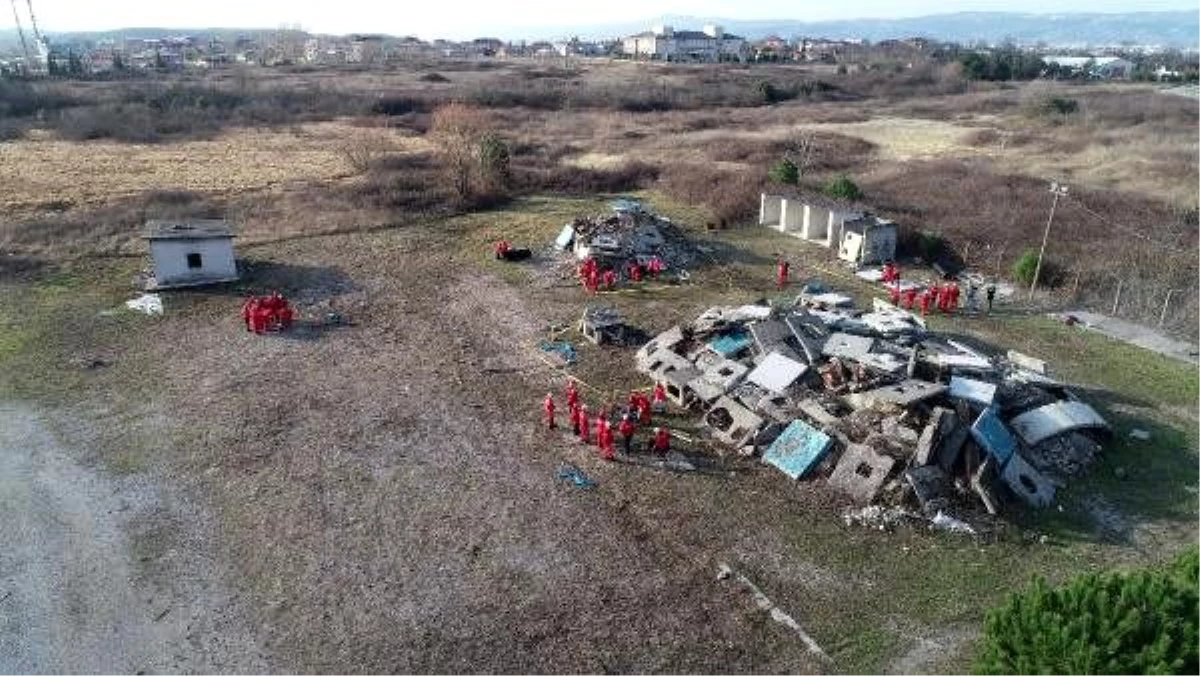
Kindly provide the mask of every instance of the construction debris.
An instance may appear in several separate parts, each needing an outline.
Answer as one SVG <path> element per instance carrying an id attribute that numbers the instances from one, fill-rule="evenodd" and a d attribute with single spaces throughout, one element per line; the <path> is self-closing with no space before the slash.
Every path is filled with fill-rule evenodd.
<path id="1" fill-rule="evenodd" d="M 880 511 L 846 518 L 892 524 L 920 513 L 937 528 L 974 533 L 989 514 L 1002 512 L 1010 496 L 1035 507 L 1051 506 L 1057 488 L 1086 471 L 1102 451 L 1099 437 L 1111 431 L 1103 418 L 1051 377 L 1045 362 L 1021 353 L 992 354 L 991 349 L 929 333 L 921 318 L 877 300 L 869 314 L 855 309 L 846 297 L 812 281 L 791 307 L 756 305 L 710 308 L 690 323 L 674 326 L 645 343 L 637 352 L 636 368 L 664 388 L 674 404 L 697 411 L 716 440 L 744 454 L 755 455 L 793 479 L 823 479 L 861 504 L 873 503 Z"/>

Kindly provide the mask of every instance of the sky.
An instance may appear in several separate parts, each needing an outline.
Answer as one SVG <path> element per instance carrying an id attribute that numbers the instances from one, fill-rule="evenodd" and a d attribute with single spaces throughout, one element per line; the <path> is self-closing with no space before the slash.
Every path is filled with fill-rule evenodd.
<path id="1" fill-rule="evenodd" d="M 1002 11 L 1043 13 L 1196 10 L 1196 0 L 708 0 L 456 0 L 452 2 L 406 2 L 394 0 L 32 0 L 39 28 L 47 34 L 134 27 L 197 28 L 225 27 L 250 28 L 298 27 L 316 33 L 376 32 L 434 38 L 462 39 L 520 32 L 520 28 L 556 27 L 647 20 L 666 14 L 733 19 L 776 19 L 819 21 L 836 19 L 909 17 L 960 11 Z M 11 8 L 0 7 L 0 30 L 15 25 Z M 16 0 L 23 26 L 29 28 L 27 0 Z"/>

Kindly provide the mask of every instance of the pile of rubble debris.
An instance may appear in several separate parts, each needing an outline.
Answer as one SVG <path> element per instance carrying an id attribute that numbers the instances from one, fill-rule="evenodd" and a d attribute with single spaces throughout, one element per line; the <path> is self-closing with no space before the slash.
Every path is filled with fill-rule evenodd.
<path id="1" fill-rule="evenodd" d="M 992 358 L 959 341 L 927 332 L 922 318 L 877 299 L 871 312 L 856 311 L 849 297 L 809 287 L 791 307 L 744 306 L 712 308 L 687 325 L 673 327 L 644 344 L 636 354 L 637 369 L 662 385 L 676 405 L 701 412 L 715 439 L 748 455 L 757 455 L 794 479 L 820 477 L 861 503 L 920 509 L 929 520 L 961 523 L 949 515 L 998 514 L 1011 495 L 1033 506 L 1052 505 L 1056 489 L 1084 472 L 1102 450 L 1100 439 L 1110 431 L 1104 419 L 1048 374 L 1045 362 L 1014 352 Z"/>
<path id="2" fill-rule="evenodd" d="M 636 262 L 645 268 L 656 257 L 668 271 L 686 271 L 697 263 L 700 253 L 671 219 L 653 213 L 636 200 L 621 198 L 610 203 L 611 213 L 577 218 L 564 226 L 555 242 L 557 251 L 571 251 L 576 259 L 595 258 L 603 269 L 612 269 L 623 272 L 629 264 Z"/>

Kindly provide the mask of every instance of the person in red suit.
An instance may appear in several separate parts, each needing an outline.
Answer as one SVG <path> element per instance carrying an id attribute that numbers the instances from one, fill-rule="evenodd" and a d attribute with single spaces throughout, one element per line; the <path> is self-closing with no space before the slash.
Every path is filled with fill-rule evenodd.
<path id="1" fill-rule="evenodd" d="M 547 393 L 543 403 L 544 418 L 547 429 L 556 429 L 555 414 L 555 404 L 551 393 Z"/>
<path id="2" fill-rule="evenodd" d="M 790 269 L 790 264 L 782 257 L 778 259 L 777 268 L 777 283 L 778 289 L 782 290 L 787 285 Z"/>
<path id="3" fill-rule="evenodd" d="M 632 441 L 635 430 L 635 426 L 629 414 L 627 412 L 622 418 L 618 426 L 618 430 L 622 437 L 623 441 L 623 449 L 625 454 L 631 454 L 632 450 Z"/>

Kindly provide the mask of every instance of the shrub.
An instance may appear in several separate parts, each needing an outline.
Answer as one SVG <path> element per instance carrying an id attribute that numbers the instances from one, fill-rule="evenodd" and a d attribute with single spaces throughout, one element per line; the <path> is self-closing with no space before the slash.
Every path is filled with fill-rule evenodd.
<path id="1" fill-rule="evenodd" d="M 850 179 L 843 175 L 829 182 L 824 188 L 825 194 L 832 198 L 850 201 L 858 200 L 862 198 L 862 193 L 858 186 Z"/>
<path id="2" fill-rule="evenodd" d="M 1127 573 L 1090 574 L 1053 590 L 1039 577 L 1028 591 L 1011 594 L 1007 602 L 987 615 L 982 649 L 974 669 L 979 674 L 1076 673 L 1157 673 L 1196 674 L 1198 665 L 1198 553 L 1194 546 L 1163 569 Z"/>
<path id="3" fill-rule="evenodd" d="M 503 194 L 507 189 L 511 178 L 509 148 L 502 138 L 493 133 L 488 133 L 479 141 L 478 154 L 480 177 L 485 191 L 494 194 Z"/>
<path id="4" fill-rule="evenodd" d="M 1026 250 L 1018 259 L 1014 264 L 1012 270 L 1014 278 L 1019 282 L 1026 285 L 1031 285 L 1038 265 L 1038 253 L 1033 250 Z"/>
<path id="5" fill-rule="evenodd" d="M 797 165 L 789 159 L 784 158 L 776 162 L 769 170 L 768 176 L 773 182 L 783 184 L 792 185 L 796 185 L 799 181 L 800 174 Z"/>

